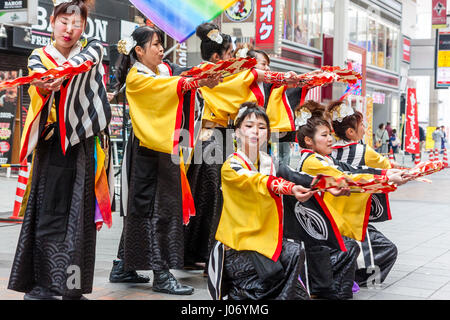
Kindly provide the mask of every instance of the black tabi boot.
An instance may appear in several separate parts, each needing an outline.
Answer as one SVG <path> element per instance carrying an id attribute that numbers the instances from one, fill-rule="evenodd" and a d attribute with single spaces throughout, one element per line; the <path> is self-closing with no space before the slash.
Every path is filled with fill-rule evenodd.
<path id="1" fill-rule="evenodd" d="M 122 260 L 114 260 L 113 263 L 113 267 L 110 273 L 109 280 L 112 283 L 147 283 L 151 280 L 148 276 L 140 275 L 135 271 L 125 271 L 124 268 L 124 264 Z"/>
<path id="2" fill-rule="evenodd" d="M 27 292 L 24 296 L 24 300 L 61 300 L 57 293 L 54 292 L 46 288 L 38 286 L 35 286 L 31 291 Z"/>
<path id="3" fill-rule="evenodd" d="M 179 295 L 189 295 L 193 294 L 194 288 L 190 286 L 180 284 L 176 278 L 167 270 L 158 271 L 154 270 L 153 272 L 154 274 L 153 287 L 153 291 L 170 294 Z"/>

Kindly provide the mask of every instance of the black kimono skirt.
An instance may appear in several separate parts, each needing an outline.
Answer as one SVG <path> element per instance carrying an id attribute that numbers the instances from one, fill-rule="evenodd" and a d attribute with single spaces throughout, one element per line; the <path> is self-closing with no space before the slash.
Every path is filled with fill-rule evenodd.
<path id="1" fill-rule="evenodd" d="M 46 141 L 41 138 L 35 150 L 30 191 L 23 222 L 9 281 L 8 289 L 23 292 L 29 292 L 36 286 L 50 289 L 58 295 L 73 297 L 92 292 L 94 272 L 96 241 L 96 228 L 94 220 L 95 210 L 95 176 L 94 137 L 90 137 L 73 146 L 69 147 L 64 155 L 61 147 L 58 129 L 55 125 L 53 137 Z"/>

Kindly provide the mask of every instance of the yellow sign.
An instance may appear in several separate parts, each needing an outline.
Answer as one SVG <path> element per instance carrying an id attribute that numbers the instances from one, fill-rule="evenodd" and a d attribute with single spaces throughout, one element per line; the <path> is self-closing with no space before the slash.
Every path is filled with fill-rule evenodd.
<path id="1" fill-rule="evenodd" d="M 438 67 L 450 67 L 450 51 L 438 51 Z"/>
<path id="2" fill-rule="evenodd" d="M 434 149 L 434 140 L 432 138 L 432 133 L 435 131 L 436 127 L 427 127 L 426 134 L 426 143 L 425 148 L 426 150 L 433 149 Z"/>
<path id="3" fill-rule="evenodd" d="M 365 118 L 366 122 L 366 124 L 365 143 L 371 146 L 373 146 L 373 98 L 371 97 L 367 97 Z"/>

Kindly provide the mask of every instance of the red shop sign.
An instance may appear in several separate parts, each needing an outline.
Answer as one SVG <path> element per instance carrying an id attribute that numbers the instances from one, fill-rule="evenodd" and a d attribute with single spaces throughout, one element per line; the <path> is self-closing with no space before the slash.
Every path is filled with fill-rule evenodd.
<path id="1" fill-rule="evenodd" d="M 257 48 L 266 49 L 273 49 L 275 41 L 275 22 L 276 4 L 276 0 L 257 0 L 256 13 L 256 31 L 255 44 Z"/>
<path id="2" fill-rule="evenodd" d="M 447 24 L 447 0 L 432 0 L 432 27 L 435 28 L 445 28 Z"/>
<path id="3" fill-rule="evenodd" d="M 410 62 L 410 50 L 411 40 L 405 37 L 403 39 L 403 61 Z"/>
<path id="4" fill-rule="evenodd" d="M 408 98 L 407 99 L 406 119 L 405 136 L 405 151 L 411 153 L 415 154 L 420 152 L 419 137 L 418 116 L 416 90 L 415 88 L 408 88 L 407 93 Z"/>

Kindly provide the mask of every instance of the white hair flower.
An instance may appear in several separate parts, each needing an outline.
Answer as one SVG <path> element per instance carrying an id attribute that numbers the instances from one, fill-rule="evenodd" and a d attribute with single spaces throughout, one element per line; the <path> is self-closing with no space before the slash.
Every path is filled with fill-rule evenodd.
<path id="1" fill-rule="evenodd" d="M 310 110 L 304 107 L 302 108 L 301 108 L 299 112 L 299 116 L 296 117 L 295 122 L 297 129 L 307 124 L 308 118 L 309 120 L 312 116 L 312 114 Z"/>
<path id="2" fill-rule="evenodd" d="M 137 43 L 132 36 L 125 38 L 120 40 L 117 45 L 117 49 L 119 53 L 126 55 L 129 55 L 132 50 L 137 44 Z"/>
<path id="3" fill-rule="evenodd" d="M 218 29 L 212 29 L 207 35 L 208 38 L 213 41 L 219 44 L 222 44 L 223 40 L 223 39 Z"/>
<path id="4" fill-rule="evenodd" d="M 335 121 L 342 122 L 345 117 L 349 116 L 354 114 L 354 111 L 352 107 L 346 103 L 344 103 L 337 107 L 336 107 L 332 113 L 332 120 Z"/>

